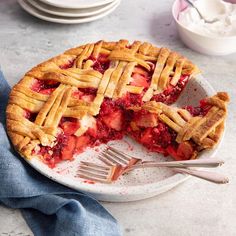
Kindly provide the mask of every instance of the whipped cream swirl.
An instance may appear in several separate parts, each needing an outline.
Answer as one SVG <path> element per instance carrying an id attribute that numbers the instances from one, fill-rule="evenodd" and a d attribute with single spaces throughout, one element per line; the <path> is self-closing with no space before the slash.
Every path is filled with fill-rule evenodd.
<path id="1" fill-rule="evenodd" d="M 196 9 L 191 6 L 189 6 L 180 13 L 178 19 L 180 23 L 190 30 L 200 34 L 208 36 L 219 37 L 236 36 L 236 4 L 234 4 L 220 0 L 195 0 L 195 5 L 199 10 L 205 19 L 208 21 L 217 20 L 212 23 L 208 23 L 203 20 L 199 15 Z"/>

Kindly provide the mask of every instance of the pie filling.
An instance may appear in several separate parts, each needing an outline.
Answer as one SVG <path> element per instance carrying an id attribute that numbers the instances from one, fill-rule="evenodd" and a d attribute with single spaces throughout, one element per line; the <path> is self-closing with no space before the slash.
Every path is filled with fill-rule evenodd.
<path id="1" fill-rule="evenodd" d="M 128 92 L 121 98 L 113 99 L 105 98 L 100 108 L 99 114 L 96 117 L 86 116 L 85 120 L 65 117 L 62 117 L 58 128 L 59 131 L 53 147 L 40 145 L 39 151 L 32 151 L 41 157 L 44 162 L 52 168 L 59 162 L 66 160 L 73 160 L 73 155 L 83 152 L 88 147 L 93 147 L 112 140 L 122 139 L 125 134 L 132 136 L 138 142 L 144 145 L 149 150 L 171 156 L 176 159 L 187 159 L 191 154 L 179 155 L 183 152 L 175 140 L 176 136 L 175 131 L 171 130 L 167 125 L 157 119 L 153 120 L 153 114 L 142 111 L 136 114 L 126 108 L 133 106 L 141 106 L 143 103 L 142 98 L 144 94 L 150 86 L 153 69 L 148 71 L 141 66 L 136 66 L 132 74 L 129 85 L 132 86 L 141 87 L 142 92 L 138 94 L 134 93 Z M 189 75 L 182 75 L 178 82 L 175 86 L 169 85 L 169 87 L 161 93 L 153 95 L 152 99 L 158 102 L 162 102 L 168 104 L 174 103 L 181 93 L 188 81 Z M 31 89 L 39 93 L 46 94 L 50 94 L 61 84 L 52 80 L 43 80 L 35 79 Z M 80 88 L 72 93 L 72 97 L 88 102 L 93 102 L 96 96 L 97 89 L 91 88 Z M 91 57 L 87 59 L 94 62 L 92 68 L 103 74 L 110 67 L 110 62 L 107 55 L 101 54 L 96 58 Z M 201 114 L 203 108 L 186 107 L 192 115 Z M 27 111 L 25 116 L 31 121 L 35 119 L 34 115 Z M 73 66 L 74 62 L 70 62 L 64 66 L 60 66 L 61 69 L 67 69 Z M 139 116 L 146 125 L 142 126 L 135 124 Z M 149 122 L 154 122 L 151 127 L 146 127 Z M 193 144 L 190 151 L 195 148 Z"/>
<path id="2" fill-rule="evenodd" d="M 32 90 L 36 92 L 44 94 L 48 94 L 48 95 L 52 93 L 60 84 L 59 82 L 52 80 L 44 80 L 34 79 L 34 81 L 31 87 Z"/>
<path id="3" fill-rule="evenodd" d="M 194 155 L 195 147 L 194 143 L 185 143 L 178 144 L 176 141 L 177 133 L 160 120 L 159 119 L 157 114 L 150 113 L 144 110 L 141 110 L 134 115 L 134 119 L 130 122 L 130 126 L 128 128 L 128 134 L 138 142 L 144 146 L 149 150 L 155 152 L 161 153 L 165 156 L 170 155 L 176 160 L 185 160 L 189 159 Z"/>
<path id="4" fill-rule="evenodd" d="M 40 145 L 40 149 L 36 154 L 41 156 L 43 161 L 52 168 L 58 163 L 64 160 L 73 160 L 73 155 L 81 153 L 88 147 L 93 147 L 114 140 L 122 139 L 124 135 L 128 135 L 135 139 L 139 143 L 146 147 L 150 151 L 161 153 L 165 156 L 170 155 L 176 160 L 185 160 L 191 158 L 197 149 L 196 145 L 193 141 L 184 142 L 180 144 L 176 142 L 177 133 L 160 120 L 159 120 L 158 115 L 149 112 L 145 110 L 141 110 L 137 112 L 127 110 L 119 104 L 121 101 L 114 101 L 107 99 L 102 104 L 100 112 L 98 116 L 89 118 L 87 124 L 81 120 L 64 117 L 61 120 L 58 128 L 60 131 L 54 146 L 52 147 Z M 203 100 L 198 107 L 189 106 L 184 109 L 188 110 L 193 116 L 205 116 L 210 108 Z M 82 132 L 77 132 L 81 129 L 82 127 Z"/>
<path id="5" fill-rule="evenodd" d="M 142 96 L 139 94 L 135 94 L 127 93 L 124 97 L 114 101 L 107 98 L 102 103 L 99 114 L 95 117 L 89 116 L 87 123 L 75 118 L 62 117 L 58 128 L 59 132 L 54 147 L 44 146 L 40 145 L 40 150 L 34 153 L 41 156 L 43 161 L 50 167 L 53 168 L 58 163 L 64 160 L 73 160 L 73 155 L 83 152 L 88 147 L 92 147 L 114 140 L 122 139 L 125 134 L 129 135 L 134 138 L 137 142 L 143 145 L 150 151 L 161 153 L 166 156 L 169 155 L 178 160 L 189 159 L 193 154 L 196 148 L 193 142 L 179 144 L 175 141 L 177 133 L 164 123 L 158 119 L 158 116 L 143 110 L 136 112 L 127 109 L 128 107 L 133 106 L 142 105 Z M 93 101 L 96 93 L 96 89 L 78 89 L 72 96 L 88 101 Z M 194 116 L 204 116 L 210 108 L 203 100 L 198 107 L 188 106 L 184 108 L 189 111 Z M 33 121 L 37 115 L 26 110 L 26 116 L 29 120 Z M 53 88 L 47 84 L 40 87 L 39 92 L 45 91 L 44 89 Z"/>
<path id="6" fill-rule="evenodd" d="M 58 128 L 60 131 L 54 146 L 53 147 L 45 146 L 40 145 L 40 149 L 34 154 L 40 155 L 42 159 L 49 167 L 53 168 L 59 162 L 63 160 L 73 160 L 73 155 L 78 154 L 82 152 L 88 147 L 93 147 L 101 144 L 102 143 L 106 143 L 112 140 L 117 140 L 122 139 L 125 133 L 128 126 L 128 115 L 122 107 L 116 106 L 115 102 L 107 99 L 103 103 L 100 112 L 96 117 L 89 116 L 85 116 L 85 119 L 79 119 L 64 117 L 63 116 L 61 120 Z"/>
<path id="7" fill-rule="evenodd" d="M 189 79 L 189 76 L 187 75 L 182 75 L 179 80 L 178 83 L 174 86 L 170 84 L 168 88 L 164 91 L 163 92 L 153 96 L 152 99 L 153 100 L 158 102 L 162 102 L 166 104 L 171 104 L 175 102 L 177 102 L 176 101 L 187 84 Z"/>
<path id="8" fill-rule="evenodd" d="M 110 62 L 108 58 L 108 55 L 104 54 L 99 54 L 98 58 L 96 58 L 92 57 L 92 56 L 88 58 L 88 60 L 92 60 L 94 63 L 92 67 L 94 70 L 98 71 L 103 74 L 104 74 L 105 71 L 109 68 L 110 64 Z"/>

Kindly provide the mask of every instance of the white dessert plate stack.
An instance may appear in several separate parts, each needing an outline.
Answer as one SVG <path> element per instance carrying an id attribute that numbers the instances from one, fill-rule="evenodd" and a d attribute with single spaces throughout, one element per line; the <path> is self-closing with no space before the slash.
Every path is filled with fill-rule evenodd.
<path id="1" fill-rule="evenodd" d="M 62 0 L 18 0 L 18 2 L 22 8 L 30 14 L 38 18 L 48 21 L 57 23 L 68 24 L 74 24 L 90 22 L 101 18 L 109 14 L 115 10 L 119 5 L 121 0 Z"/>

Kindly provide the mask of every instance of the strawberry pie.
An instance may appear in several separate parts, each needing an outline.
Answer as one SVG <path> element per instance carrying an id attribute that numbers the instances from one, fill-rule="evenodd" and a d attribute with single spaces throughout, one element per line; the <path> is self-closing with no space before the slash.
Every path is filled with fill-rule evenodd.
<path id="1" fill-rule="evenodd" d="M 227 93 L 221 92 L 213 96 L 201 100 L 198 107 L 187 106 L 178 108 L 170 105 L 176 101 L 190 79 L 199 72 L 198 68 L 191 62 L 181 55 L 166 48 L 158 48 L 149 43 L 136 41 L 131 44 L 126 40 L 121 40 L 117 42 L 110 42 L 100 41 L 96 43 L 91 43 L 71 49 L 31 69 L 13 88 L 10 95 L 7 110 L 7 128 L 8 134 L 16 150 L 25 158 L 39 157 L 45 164 L 53 168 L 57 163 L 67 160 L 73 160 L 76 154 L 83 152 L 89 147 L 93 147 L 114 140 L 122 139 L 124 135 L 128 135 L 151 151 L 171 156 L 177 160 L 195 159 L 201 150 L 213 148 L 219 140 L 224 128 L 224 123 L 227 112 L 227 104 L 229 100 Z"/>

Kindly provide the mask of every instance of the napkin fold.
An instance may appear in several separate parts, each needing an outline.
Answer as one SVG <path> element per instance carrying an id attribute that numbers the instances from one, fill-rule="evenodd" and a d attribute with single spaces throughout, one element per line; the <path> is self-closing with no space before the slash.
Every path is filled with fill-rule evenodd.
<path id="1" fill-rule="evenodd" d="M 75 191 L 56 183 L 45 177 L 29 166 L 19 154 L 12 148 L 5 129 L 5 111 L 8 99 L 10 88 L 0 70 L 0 202 L 6 206 L 12 208 L 17 208 L 21 209 L 22 214 L 35 236 L 70 236 L 74 235 L 85 236 L 117 236 L 121 235 L 120 229 L 116 221 L 108 211 L 97 201 L 93 198 L 82 192 Z"/>

